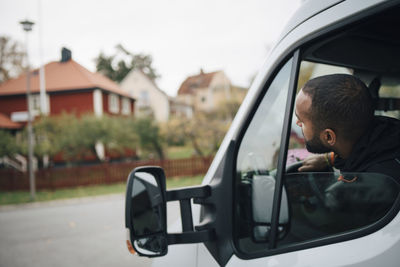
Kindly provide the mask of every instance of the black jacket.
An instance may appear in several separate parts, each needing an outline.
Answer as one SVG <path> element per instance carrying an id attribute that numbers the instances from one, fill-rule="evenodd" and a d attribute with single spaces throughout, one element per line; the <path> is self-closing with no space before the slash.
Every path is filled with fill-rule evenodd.
<path id="1" fill-rule="evenodd" d="M 344 160 L 338 157 L 335 159 L 334 166 L 344 172 L 372 172 L 385 174 L 394 178 L 400 181 L 400 121 L 393 118 L 377 116 L 369 128 L 366 132 L 355 145 L 348 159 Z"/>

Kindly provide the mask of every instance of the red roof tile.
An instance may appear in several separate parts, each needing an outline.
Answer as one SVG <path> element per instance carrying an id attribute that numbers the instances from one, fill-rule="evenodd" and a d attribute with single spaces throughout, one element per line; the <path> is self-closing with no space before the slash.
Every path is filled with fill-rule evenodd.
<path id="1" fill-rule="evenodd" d="M 200 88 L 207 88 L 212 80 L 213 76 L 218 72 L 205 73 L 201 72 L 200 74 L 192 76 L 190 76 L 183 82 L 178 90 L 178 95 L 185 94 L 193 94 L 195 89 Z"/>
<path id="2" fill-rule="evenodd" d="M 4 114 L 2 113 L 0 113 L 0 129 L 19 129 L 23 127 L 24 126 L 20 124 L 12 121 Z"/>
<path id="3" fill-rule="evenodd" d="M 118 84 L 106 77 L 98 73 L 91 72 L 73 60 L 72 59 L 66 62 L 51 62 L 45 65 L 46 92 L 56 92 L 68 90 L 75 90 L 93 88 L 98 88 L 125 96 L 129 97 L 129 94 L 128 94 L 119 88 Z M 22 94 L 26 93 L 26 74 L 22 74 L 18 78 L 9 80 L 1 84 L 0 85 L 0 95 L 7 95 Z M 35 70 L 31 72 L 31 92 L 36 93 L 40 91 L 39 82 L 39 70 Z"/>

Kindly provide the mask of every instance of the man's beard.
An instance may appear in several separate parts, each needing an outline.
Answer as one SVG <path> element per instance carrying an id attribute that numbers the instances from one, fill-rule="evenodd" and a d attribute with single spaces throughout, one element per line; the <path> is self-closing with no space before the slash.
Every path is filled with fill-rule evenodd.
<path id="1" fill-rule="evenodd" d="M 305 139 L 306 148 L 309 152 L 314 153 L 320 154 L 329 152 L 332 150 L 324 146 L 320 139 L 315 135 L 314 135 L 312 139 L 308 141 L 306 140 Z"/>

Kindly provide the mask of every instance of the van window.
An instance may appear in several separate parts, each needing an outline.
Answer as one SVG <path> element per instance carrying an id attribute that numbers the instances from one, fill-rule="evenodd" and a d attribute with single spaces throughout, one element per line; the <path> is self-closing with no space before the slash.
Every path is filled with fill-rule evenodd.
<path id="1" fill-rule="evenodd" d="M 278 239 L 276 249 L 291 247 L 301 248 L 304 244 L 314 243 L 322 239 L 359 231 L 380 221 L 391 210 L 399 195 L 400 186 L 393 178 L 382 174 L 372 173 L 340 173 L 334 170 L 322 173 L 298 173 L 296 168 L 290 168 L 310 154 L 306 149 L 304 139 L 300 128 L 295 124 L 296 120 L 293 112 L 286 163 L 286 172 L 283 177 L 283 190 L 278 227 Z M 271 249 L 269 245 L 273 195 L 274 194 L 277 163 L 283 127 L 285 109 L 288 92 L 292 60 L 289 60 L 280 70 L 266 92 L 240 143 L 236 163 L 237 176 L 236 180 L 235 237 L 236 248 L 241 252 L 248 255 L 258 255 Z M 298 91 L 308 79 L 319 76 L 336 73 L 344 73 L 353 74 L 354 69 L 325 64 L 303 61 L 300 66 L 298 85 Z M 339 179 L 339 177 L 346 179 L 349 183 Z"/>
<path id="2" fill-rule="evenodd" d="M 296 168 L 290 167 L 312 154 L 307 151 L 301 128 L 296 125 L 296 117 L 293 113 L 286 165 L 288 170 L 295 173 L 286 173 L 283 179 L 285 191 L 290 212 L 290 217 L 288 230 L 282 238 L 278 239 L 278 248 L 302 243 L 362 229 L 382 219 L 394 205 L 399 193 L 399 184 L 391 177 L 385 175 L 373 173 L 341 173 L 337 170 L 321 173 L 296 173 Z M 308 80 L 319 76 L 340 73 L 357 75 L 353 69 L 333 65 L 302 61 L 299 76 L 297 91 L 301 89 Z M 379 97 L 397 97 L 399 87 L 395 85 L 389 86 L 383 84 L 379 90 Z M 359 74 L 359 78 L 369 85 L 373 76 L 367 78 Z M 390 112 L 376 110 L 376 114 L 389 116 Z M 339 177 L 345 177 L 346 181 L 338 181 Z"/>
<path id="3" fill-rule="evenodd" d="M 375 114 L 378 115 L 392 117 L 400 120 L 400 85 L 398 79 L 382 79 L 381 82 L 382 83 L 378 92 L 380 100 L 380 103 L 378 103 L 378 110 L 375 111 Z"/>
<path id="4" fill-rule="evenodd" d="M 328 64 L 317 63 L 303 60 L 301 63 L 298 81 L 297 91 L 299 91 L 304 85 L 307 81 L 313 78 L 324 75 L 335 74 L 339 73 L 346 74 L 353 74 L 353 69 L 339 66 L 336 66 Z"/>
<path id="5" fill-rule="evenodd" d="M 249 193 L 254 176 L 274 178 L 275 176 L 282 133 L 285 110 L 289 87 L 293 59 L 290 59 L 280 70 L 272 82 L 257 109 L 244 135 L 239 148 L 236 167 L 237 179 L 236 198 L 238 205 L 235 217 L 236 220 L 235 225 L 238 229 L 236 239 L 239 249 L 245 253 L 252 252 L 260 245 L 253 241 L 253 231 L 254 229 L 251 217 L 251 202 Z M 260 249 L 266 249 L 265 244 L 261 244 Z M 265 182 L 264 185 L 268 186 L 268 182 Z M 270 186 L 275 183 L 269 183 Z M 271 210 L 268 213 L 270 217 Z M 271 188 L 273 193 L 273 187 Z"/>
<path id="6" fill-rule="evenodd" d="M 316 77 L 324 75 L 335 74 L 339 73 L 348 74 L 353 74 L 353 69 L 344 67 L 337 66 L 306 61 L 303 60 L 300 65 L 300 68 L 297 86 L 297 93 L 304 86 L 307 81 Z M 302 134 L 301 128 L 296 125 L 296 117 L 293 111 L 291 130 L 289 140 L 288 153 L 286 166 L 290 165 L 305 158 L 311 154 L 306 150 L 304 138 Z"/>

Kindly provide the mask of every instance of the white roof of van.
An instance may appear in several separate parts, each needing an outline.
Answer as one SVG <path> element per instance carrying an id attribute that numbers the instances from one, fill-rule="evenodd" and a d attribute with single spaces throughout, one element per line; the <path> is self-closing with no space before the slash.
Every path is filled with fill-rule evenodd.
<path id="1" fill-rule="evenodd" d="M 310 18 L 327 9 L 345 0 L 306 0 L 300 7 L 292 16 L 286 25 L 280 36 L 279 41 L 282 39 L 293 30 L 302 23 Z"/>

